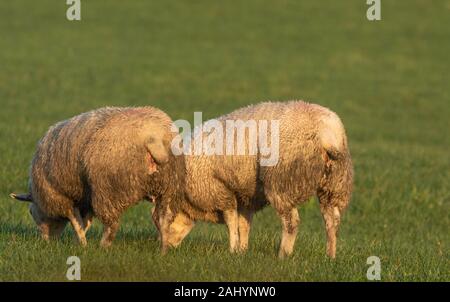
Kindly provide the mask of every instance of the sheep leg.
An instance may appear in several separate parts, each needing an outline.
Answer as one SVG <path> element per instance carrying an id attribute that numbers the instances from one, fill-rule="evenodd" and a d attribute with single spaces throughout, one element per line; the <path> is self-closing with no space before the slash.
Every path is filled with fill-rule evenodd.
<path id="1" fill-rule="evenodd" d="M 48 223 L 44 223 L 40 225 L 39 228 L 41 232 L 41 237 L 44 241 L 49 242 L 50 240 L 50 228 Z"/>
<path id="2" fill-rule="evenodd" d="M 114 223 L 108 225 L 104 225 L 104 229 L 102 238 L 100 244 L 101 247 L 106 248 L 110 247 L 114 239 L 119 228 L 119 222 Z"/>
<path id="3" fill-rule="evenodd" d="M 336 257 L 336 248 L 337 234 L 340 222 L 340 212 L 338 207 L 329 205 L 330 204 L 321 203 L 320 206 L 321 211 L 325 224 L 327 236 L 327 247 L 326 251 L 328 256 L 333 259 Z"/>
<path id="4" fill-rule="evenodd" d="M 85 236 L 84 225 L 83 220 L 78 209 L 74 208 L 69 214 L 67 218 L 68 218 L 77 236 L 79 242 L 81 246 L 85 246 L 87 245 L 87 241 Z"/>
<path id="5" fill-rule="evenodd" d="M 52 227 L 50 230 L 49 234 L 51 239 L 56 239 L 60 237 L 67 223 L 67 220 L 63 220 L 61 221 L 52 223 Z"/>
<path id="6" fill-rule="evenodd" d="M 298 209 L 294 207 L 287 211 L 278 212 L 279 217 L 281 218 L 282 226 L 282 237 L 279 252 L 279 258 L 283 258 L 292 254 L 293 250 L 298 229 L 299 219 Z"/>
<path id="7" fill-rule="evenodd" d="M 225 222 L 227 225 L 229 233 L 230 247 L 230 253 L 234 253 L 238 251 L 239 241 L 239 228 L 238 213 L 236 209 L 232 209 L 234 210 L 228 210 L 223 213 L 224 218 Z"/>
<path id="8" fill-rule="evenodd" d="M 336 239 L 339 233 L 339 229 L 341 217 L 339 208 L 336 206 L 334 206 L 333 209 L 333 215 L 335 227 L 336 235 Z"/>
<path id="9" fill-rule="evenodd" d="M 84 231 L 86 234 L 92 224 L 93 217 L 93 213 L 92 212 L 89 212 L 83 217 Z"/>
<path id="10" fill-rule="evenodd" d="M 248 249 L 248 245 L 249 235 L 251 225 L 253 214 L 250 210 L 246 209 L 242 209 L 239 213 L 238 221 L 239 227 L 238 225 L 239 235 L 239 249 L 242 253 Z"/>
<path id="11" fill-rule="evenodd" d="M 152 220 L 157 230 L 157 240 L 160 241 L 161 241 L 161 232 L 159 222 L 157 216 L 158 218 L 156 211 L 156 206 L 155 206 L 151 208 L 151 214 Z"/>

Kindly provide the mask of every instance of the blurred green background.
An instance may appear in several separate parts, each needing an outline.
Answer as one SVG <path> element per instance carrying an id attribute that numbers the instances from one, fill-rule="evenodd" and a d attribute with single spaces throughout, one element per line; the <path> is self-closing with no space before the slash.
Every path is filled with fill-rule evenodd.
<path id="1" fill-rule="evenodd" d="M 450 122 L 450 0 L 382 1 L 381 21 L 368 22 L 366 0 L 339 1 L 185 0 L 146 1 L 142 0 L 82 0 L 81 21 L 67 21 L 65 1 L 45 0 L 0 1 L 0 280 L 65 280 L 67 256 L 76 255 L 81 258 L 82 280 L 217 281 L 223 280 L 282 281 L 366 280 L 367 256 L 380 256 L 382 281 L 412 281 L 449 280 Z M 152 105 L 163 109 L 174 119 L 193 119 L 193 111 L 202 111 L 206 120 L 245 105 L 267 100 L 303 99 L 329 107 L 340 115 L 346 127 L 356 172 L 354 196 L 342 222 L 337 259 L 331 262 L 325 255 L 325 233 L 317 202 L 312 200 L 300 207 L 301 225 L 293 258 L 281 261 L 275 257 L 281 232 L 279 220 L 269 207 L 255 217 L 247 255 L 229 255 L 226 227 L 200 223 L 180 247 L 165 257 L 159 255 L 156 231 L 150 220 L 150 205 L 143 203 L 124 214 L 121 228 L 112 248 L 106 251 L 98 248 L 102 227 L 97 223 L 88 235 L 89 247 L 83 250 L 73 242 L 72 230 L 67 229 L 61 241 L 46 244 L 41 241 L 26 206 L 8 198 L 10 191 L 26 191 L 28 167 L 37 141 L 51 124 L 88 110 L 107 105 L 133 106 Z"/>

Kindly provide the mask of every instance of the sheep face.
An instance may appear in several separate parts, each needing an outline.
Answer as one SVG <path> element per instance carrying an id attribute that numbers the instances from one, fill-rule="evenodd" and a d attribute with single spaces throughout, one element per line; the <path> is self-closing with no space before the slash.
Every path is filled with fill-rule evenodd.
<path id="1" fill-rule="evenodd" d="M 189 233 L 195 224 L 193 220 L 186 215 L 180 212 L 181 213 L 174 214 L 168 207 L 163 215 L 159 215 L 159 211 L 155 211 L 153 217 L 155 224 L 159 230 L 162 240 L 162 251 L 163 253 L 167 252 L 168 248 L 173 247 L 177 247 L 182 241 Z"/>
<path id="2" fill-rule="evenodd" d="M 29 209 L 30 213 L 39 229 L 41 233 L 42 238 L 47 241 L 51 239 L 55 239 L 59 237 L 64 229 L 67 223 L 67 219 L 58 219 L 47 217 L 35 202 L 30 204 Z"/>

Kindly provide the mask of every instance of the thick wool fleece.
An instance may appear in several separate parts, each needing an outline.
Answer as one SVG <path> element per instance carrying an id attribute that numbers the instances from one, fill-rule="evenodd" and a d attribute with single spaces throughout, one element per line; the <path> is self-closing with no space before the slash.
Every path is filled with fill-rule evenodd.
<path id="1" fill-rule="evenodd" d="M 226 120 L 279 120 L 279 162 L 274 166 L 260 166 L 259 155 L 189 155 L 185 157 L 187 173 L 186 189 L 188 198 L 173 207 L 182 211 L 195 220 L 207 220 L 221 223 L 221 213 L 228 209 L 241 207 L 258 210 L 268 203 L 272 204 L 277 210 L 282 212 L 291 207 L 307 200 L 313 195 L 328 196 L 328 200 L 324 201 L 345 209 L 349 201 L 352 188 L 352 165 L 344 128 L 338 116 L 327 108 L 301 101 L 267 102 L 239 109 L 216 119 L 224 124 Z M 212 134 L 203 132 L 204 141 Z M 248 131 L 245 139 L 248 144 Z"/>
<path id="2" fill-rule="evenodd" d="M 122 108 L 108 107 L 81 114 L 52 126 L 38 144 L 30 169 L 30 190 L 33 201 L 48 219 L 58 219 L 68 217 L 75 206 L 83 216 L 92 213 L 106 226 L 116 226 L 123 211 L 145 198 L 156 200 L 163 198 L 168 200 L 180 198 L 184 180 L 184 160 L 182 156 L 174 156 L 170 149 L 171 140 L 176 133 L 172 132 L 172 122 L 169 116 L 157 108 L 150 107 Z"/>

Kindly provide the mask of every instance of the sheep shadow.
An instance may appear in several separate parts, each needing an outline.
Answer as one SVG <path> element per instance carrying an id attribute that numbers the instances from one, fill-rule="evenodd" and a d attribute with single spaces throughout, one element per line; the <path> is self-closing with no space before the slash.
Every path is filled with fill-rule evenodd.
<path id="1" fill-rule="evenodd" d="M 37 228 L 32 226 L 21 224 L 6 223 L 2 222 L 4 223 L 0 223 L 0 234 L 13 237 L 20 237 L 24 239 L 34 239 L 39 238 L 39 232 Z"/>
<path id="2" fill-rule="evenodd" d="M 41 240 L 40 233 L 37 227 L 31 225 L 15 223 L 2 222 L 0 225 L 0 235 L 6 237 L 6 240 L 16 241 L 18 239 L 26 241 L 30 241 Z M 148 240 L 152 242 L 158 242 L 158 234 L 156 230 L 152 228 L 146 229 L 133 229 L 128 228 L 124 229 L 119 229 L 117 236 L 114 242 L 141 242 L 144 240 Z M 67 225 L 61 236 L 57 241 L 69 244 L 76 241 L 76 235 L 69 225 Z M 96 226 L 89 230 L 86 235 L 88 242 L 100 242 L 102 235 L 102 227 Z"/>

